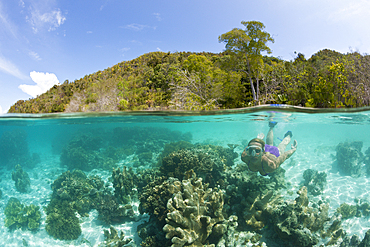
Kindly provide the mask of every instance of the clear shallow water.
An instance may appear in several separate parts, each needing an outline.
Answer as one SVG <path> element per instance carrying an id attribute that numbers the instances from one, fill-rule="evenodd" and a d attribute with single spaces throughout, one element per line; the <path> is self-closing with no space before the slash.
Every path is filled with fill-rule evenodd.
<path id="1" fill-rule="evenodd" d="M 337 145 L 342 142 L 348 142 L 359 141 L 363 142 L 362 153 L 370 147 L 370 112 L 365 109 L 350 112 L 342 111 L 324 112 L 317 110 L 305 111 L 299 108 L 291 108 L 261 107 L 255 109 L 215 112 L 204 115 L 200 113 L 167 113 L 161 112 L 133 113 L 69 114 L 21 115 L 0 115 L 0 138 L 4 133 L 21 130 L 26 133 L 27 146 L 30 154 L 38 154 L 41 161 L 33 167 L 23 167 L 31 179 L 31 187 L 29 193 L 21 193 L 16 190 L 11 175 L 14 167 L 9 167 L 4 161 L 0 160 L 1 188 L 3 195 L 0 201 L 0 237 L 7 246 L 21 246 L 23 239 L 27 241 L 29 246 L 96 246 L 104 240 L 103 231 L 107 226 L 96 220 L 97 216 L 96 210 L 89 213 L 89 217 L 81 218 L 82 236 L 76 241 L 63 241 L 54 239 L 45 232 L 46 215 L 43 211 L 40 230 L 36 232 L 18 230 L 10 231 L 4 225 L 4 209 L 10 197 L 17 197 L 22 203 L 46 206 L 45 201 L 50 198 L 52 192 L 51 185 L 68 167 L 60 165 L 60 157 L 61 151 L 75 135 L 88 132 L 104 137 L 104 133 L 110 133 L 116 128 L 160 128 L 172 133 L 191 133 L 191 143 L 204 143 L 216 145 L 227 148 L 229 144 L 239 144 L 235 149 L 239 156 L 234 161 L 235 165 L 241 163 L 240 156 L 247 142 L 261 132 L 266 134 L 270 120 L 279 122 L 274 129 L 274 142 L 278 143 L 288 130 L 292 131 L 294 139 L 298 141 L 298 148 L 295 154 L 281 166 L 286 170 L 285 180 L 291 184 L 287 190 L 282 190 L 281 194 L 288 199 L 296 198 L 296 192 L 301 186 L 304 171 L 308 168 L 327 173 L 327 183 L 320 198 L 327 200 L 330 204 L 329 217 L 334 214 L 336 210 L 342 203 L 355 204 L 354 199 L 365 199 L 369 197 L 370 189 L 370 179 L 364 171 L 359 178 L 341 175 L 333 166 Z M 349 236 L 356 234 L 362 239 L 370 226 L 370 219 L 366 217 L 355 217 L 342 221 L 342 226 Z M 139 215 L 137 205 L 133 202 L 137 220 L 114 226 L 119 230 L 123 230 L 126 236 L 134 239 L 139 246 L 140 240 L 136 233 L 136 226 L 148 220 L 148 215 Z M 109 185 L 110 170 L 95 169 L 86 174 L 99 176 Z M 117 167 L 132 166 L 136 158 L 134 153 L 117 162 Z M 82 238 L 87 239 L 90 244 L 85 244 Z"/>

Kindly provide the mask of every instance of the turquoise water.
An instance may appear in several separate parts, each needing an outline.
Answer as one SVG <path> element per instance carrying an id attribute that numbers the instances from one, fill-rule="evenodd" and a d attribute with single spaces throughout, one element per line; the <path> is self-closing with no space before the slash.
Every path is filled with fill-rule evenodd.
<path id="1" fill-rule="evenodd" d="M 370 182 L 366 162 L 366 151 L 370 146 L 370 111 L 364 110 L 322 112 L 318 110 L 307 110 L 296 108 L 259 107 L 254 109 L 215 112 L 206 114 L 198 113 L 161 112 L 131 113 L 16 115 L 0 115 L 0 183 L 2 194 L 0 201 L 0 238 L 6 246 L 20 246 L 27 243 L 28 246 L 99 246 L 104 244 L 104 231 L 111 225 L 124 232 L 126 238 L 133 239 L 127 246 L 140 246 L 142 239 L 138 234 L 137 226 L 150 221 L 150 212 L 140 213 L 140 193 L 149 182 L 136 189 L 122 205 L 131 204 L 134 216 L 107 224 L 101 219 L 96 208 L 92 207 L 85 215 L 77 214 L 82 233 L 74 240 L 62 240 L 52 236 L 46 231 L 47 223 L 47 214 L 45 208 L 53 198 L 52 184 L 66 171 L 78 167 L 88 176 L 98 176 L 105 184 L 106 190 L 113 195 L 112 168 L 132 167 L 135 173 L 160 167 L 161 154 L 166 144 L 184 141 L 201 145 L 201 152 L 208 154 L 202 146 L 207 146 L 209 150 L 221 147 L 225 150 L 231 149 L 236 155 L 231 163 L 225 164 L 220 173 L 231 174 L 238 170 L 244 180 L 238 181 L 223 177 L 230 186 L 244 183 L 246 179 L 265 179 L 269 182 L 274 178 L 269 176 L 264 177 L 248 170 L 239 157 L 249 140 L 261 133 L 267 134 L 269 120 L 279 122 L 274 129 L 274 145 L 278 144 L 288 130 L 292 131 L 293 135 L 292 139 L 298 141 L 298 148 L 291 158 L 283 163 L 285 186 L 272 189 L 274 195 L 280 195 L 284 201 L 293 203 L 304 181 L 303 174 L 309 168 L 326 174 L 326 182 L 320 195 L 308 195 L 309 202 L 306 211 L 310 211 L 322 203 L 328 203 L 329 207 L 327 220 L 322 224 L 322 229 L 316 231 L 309 228 L 310 234 L 318 239 L 314 245 L 327 244 L 332 237 L 322 235 L 319 231 L 327 231 L 335 219 L 340 219 L 343 234 L 335 241 L 334 246 L 339 246 L 343 239 L 357 235 L 361 241 L 370 227 L 369 215 L 358 209 L 363 214 L 346 218 L 336 214 L 338 208 L 344 203 L 354 206 L 364 204 L 369 196 Z M 252 240 L 247 236 L 258 236 L 258 242 L 263 246 L 297 246 L 295 242 L 288 240 L 278 231 L 274 231 L 274 222 L 263 219 L 264 228 L 258 229 L 244 224 L 250 212 L 243 200 L 249 196 L 247 191 L 237 191 L 234 200 L 229 188 L 218 182 L 210 185 L 224 193 L 225 201 L 223 207 L 225 227 L 229 227 L 226 222 L 232 214 L 238 217 L 239 228 L 233 229 L 233 234 L 245 239 L 244 243 L 233 242 L 230 231 L 225 233 L 223 239 L 229 240 L 208 239 L 204 242 L 227 246 L 253 246 Z M 33 204 L 40 207 L 41 217 L 38 229 L 8 229 L 5 224 L 5 209 L 11 196 L 26 205 Z M 338 144 L 349 143 L 348 148 L 352 150 L 355 141 L 363 143 L 359 154 L 349 152 L 344 155 L 353 155 L 353 159 L 347 162 L 357 163 L 357 173 L 338 169 Z M 94 155 L 88 165 L 70 156 L 64 162 L 62 156 L 71 145 L 75 148 L 80 144 L 90 146 L 83 151 Z M 18 163 L 31 180 L 25 192 L 18 191 L 12 176 Z M 110 147 L 120 155 L 106 154 Z M 274 204 L 270 201 L 271 206 L 283 208 Z M 164 241 L 162 247 L 169 243 Z M 108 158 L 111 162 L 105 165 Z"/>

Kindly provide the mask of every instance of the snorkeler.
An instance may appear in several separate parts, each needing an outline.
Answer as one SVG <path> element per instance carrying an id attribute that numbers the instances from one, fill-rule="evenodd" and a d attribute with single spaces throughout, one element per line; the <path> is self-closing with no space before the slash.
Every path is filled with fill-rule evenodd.
<path id="1" fill-rule="evenodd" d="M 286 147 L 291 141 L 292 133 L 293 132 L 289 131 L 285 134 L 284 138 L 278 146 L 278 147 L 273 146 L 273 129 L 278 122 L 270 121 L 269 124 L 269 130 L 266 139 L 266 145 L 263 140 L 264 136 L 262 133 L 258 135 L 258 137 L 251 140 L 248 145 L 243 152 L 241 156 L 242 161 L 247 164 L 249 169 L 254 172 L 260 172 L 261 175 L 265 176 L 276 170 L 284 161 L 293 155 L 296 150 L 297 146 L 297 141 L 295 140 L 291 146 L 291 150 L 285 151 Z"/>

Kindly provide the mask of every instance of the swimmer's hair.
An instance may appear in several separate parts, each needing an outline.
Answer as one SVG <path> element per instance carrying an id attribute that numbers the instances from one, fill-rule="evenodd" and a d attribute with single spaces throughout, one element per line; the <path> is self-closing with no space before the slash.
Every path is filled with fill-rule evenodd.
<path id="1" fill-rule="evenodd" d="M 248 147 L 252 142 L 256 142 L 261 144 L 262 146 L 263 151 L 265 147 L 265 143 L 262 139 L 256 138 L 252 139 L 248 144 Z"/>

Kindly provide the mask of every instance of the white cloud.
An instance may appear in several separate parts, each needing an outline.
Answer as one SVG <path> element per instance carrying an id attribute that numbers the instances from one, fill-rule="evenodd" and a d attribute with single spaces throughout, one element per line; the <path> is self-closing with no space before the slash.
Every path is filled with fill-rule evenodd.
<path id="1" fill-rule="evenodd" d="M 31 17 L 26 17 L 27 20 L 32 26 L 33 31 L 36 33 L 41 29 L 44 27 L 47 27 L 48 31 L 52 31 L 59 27 L 59 26 L 63 24 L 66 19 L 61 12 L 61 10 L 59 9 L 48 12 L 46 12 L 42 14 L 41 13 L 39 9 L 33 9 L 31 12 Z"/>
<path id="2" fill-rule="evenodd" d="M 160 21 L 162 20 L 162 19 L 159 13 L 153 13 L 153 14 L 159 22 Z"/>
<path id="3" fill-rule="evenodd" d="M 27 79 L 27 77 L 21 73 L 19 69 L 11 62 L 5 58 L 0 56 L 0 70 L 16 77 L 20 79 Z"/>
<path id="4" fill-rule="evenodd" d="M 29 73 L 31 78 L 36 84 L 37 85 L 27 85 L 23 84 L 18 87 L 19 88 L 24 92 L 30 95 L 35 98 L 48 90 L 55 85 L 59 85 L 59 81 L 54 73 L 45 73 L 33 71 Z"/>
<path id="5" fill-rule="evenodd" d="M 3 114 L 4 113 L 0 104 L 0 114 Z"/>
<path id="6" fill-rule="evenodd" d="M 87 31 L 87 35 L 88 34 L 94 33 L 91 31 Z"/>
<path id="7" fill-rule="evenodd" d="M 41 59 L 39 55 L 38 54 L 38 53 L 31 51 L 30 50 L 29 55 L 30 57 L 37 61 L 40 61 Z"/>
<path id="8" fill-rule="evenodd" d="M 130 24 L 123 27 L 123 28 L 130 29 L 136 31 L 140 31 L 146 28 L 154 29 L 155 31 L 156 27 L 154 27 L 146 25 L 139 24 L 133 23 L 134 24 Z"/>
<path id="9" fill-rule="evenodd" d="M 158 46 L 157 49 L 158 51 L 162 51 Z"/>

